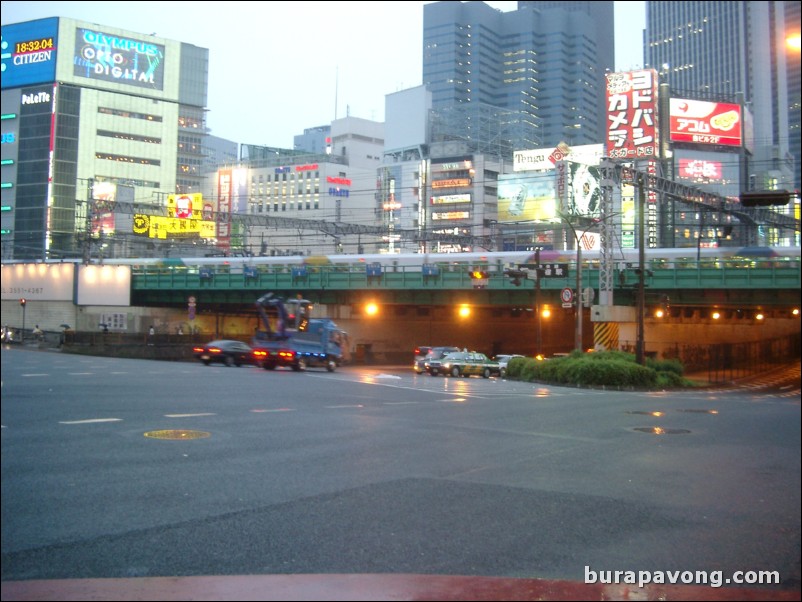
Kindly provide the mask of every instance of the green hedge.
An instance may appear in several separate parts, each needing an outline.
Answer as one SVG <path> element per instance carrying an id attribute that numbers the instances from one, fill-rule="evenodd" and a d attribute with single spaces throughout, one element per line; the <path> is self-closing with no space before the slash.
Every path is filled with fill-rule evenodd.
<path id="1" fill-rule="evenodd" d="M 675 388 L 689 385 L 683 377 L 683 365 L 676 360 L 647 360 L 646 365 L 637 364 L 635 355 L 619 351 L 608 351 L 589 353 L 574 351 L 569 356 L 540 360 L 532 358 L 514 358 L 509 361 L 506 378 L 531 382 L 542 382 L 578 386 L 591 386 L 652 389 L 657 388 Z"/>

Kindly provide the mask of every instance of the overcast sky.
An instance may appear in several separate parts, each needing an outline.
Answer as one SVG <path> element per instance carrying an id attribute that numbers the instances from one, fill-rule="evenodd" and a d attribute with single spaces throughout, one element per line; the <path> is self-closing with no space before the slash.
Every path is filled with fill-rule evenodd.
<path id="1" fill-rule="evenodd" d="M 193 44 L 209 49 L 208 125 L 213 135 L 245 143 L 292 148 L 294 135 L 302 134 L 304 129 L 328 124 L 336 117 L 353 116 L 383 122 L 385 95 L 422 84 L 422 6 L 430 2 L 223 2 L 219 3 L 110 1 L 100 2 L 61 2 L 2 0 L 2 25 L 47 17 L 67 17 Z M 642 67 L 642 31 L 645 25 L 644 1 L 615 1 L 616 70 Z M 505 12 L 517 9 L 517 1 L 486 2 Z"/>

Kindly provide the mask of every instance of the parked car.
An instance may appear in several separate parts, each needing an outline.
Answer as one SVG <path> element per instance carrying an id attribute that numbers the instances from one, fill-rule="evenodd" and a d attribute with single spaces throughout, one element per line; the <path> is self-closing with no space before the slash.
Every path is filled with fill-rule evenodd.
<path id="1" fill-rule="evenodd" d="M 413 363 L 413 370 L 418 374 L 426 373 L 426 362 L 433 359 L 438 360 L 442 358 L 445 354 L 460 351 L 460 348 L 453 346 L 440 346 L 436 347 L 424 346 L 420 346 L 415 349 L 415 357 Z"/>
<path id="2" fill-rule="evenodd" d="M 507 366 L 510 359 L 515 358 L 522 357 L 526 357 L 519 354 L 497 354 L 493 359 L 499 363 L 500 370 L 500 374 L 503 378 L 506 374 Z"/>
<path id="3" fill-rule="evenodd" d="M 212 341 L 203 345 L 193 347 L 193 352 L 195 357 L 207 366 L 213 362 L 221 363 L 227 366 L 239 366 L 246 364 L 257 365 L 258 362 L 254 355 L 253 350 L 250 346 L 243 342 L 236 340 L 229 340 L 223 339 Z"/>
<path id="4" fill-rule="evenodd" d="M 436 376 L 441 373 L 445 375 L 450 375 L 456 377 L 460 376 L 467 377 L 473 375 L 481 376 L 487 378 L 500 375 L 500 370 L 499 363 L 490 359 L 483 353 L 462 351 L 446 354 L 442 359 L 427 361 L 427 372 L 432 376 Z"/>

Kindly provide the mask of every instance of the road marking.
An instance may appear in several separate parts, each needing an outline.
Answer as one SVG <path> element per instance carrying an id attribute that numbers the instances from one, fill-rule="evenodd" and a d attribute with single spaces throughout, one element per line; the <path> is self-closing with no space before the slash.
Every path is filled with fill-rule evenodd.
<path id="1" fill-rule="evenodd" d="M 175 418 L 196 417 L 209 416 L 213 416 L 217 413 L 192 413 L 188 414 L 168 414 L 164 417 Z"/>
<path id="2" fill-rule="evenodd" d="M 92 419 L 73 421 L 61 421 L 58 423 L 63 424 L 71 425 L 74 424 L 85 424 L 96 423 L 113 422 L 122 421 L 122 419 L 114 418 L 107 418 L 103 419 Z"/>
<path id="3" fill-rule="evenodd" d="M 364 408 L 364 405 L 360 404 L 347 404 L 345 405 L 324 406 L 328 409 L 354 408 Z"/>
<path id="4" fill-rule="evenodd" d="M 30 373 L 28 374 L 22 374 L 23 377 L 32 377 L 49 376 L 49 374 L 47 373 Z"/>

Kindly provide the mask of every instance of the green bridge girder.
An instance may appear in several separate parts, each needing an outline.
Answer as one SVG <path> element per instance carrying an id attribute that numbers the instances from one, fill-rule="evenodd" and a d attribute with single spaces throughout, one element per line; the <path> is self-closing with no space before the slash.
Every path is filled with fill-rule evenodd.
<path id="1" fill-rule="evenodd" d="M 316 303 L 335 304 L 351 304 L 371 300 L 385 304 L 408 305 L 441 305 L 461 303 L 496 306 L 531 304 L 536 285 L 534 280 L 523 279 L 517 287 L 502 271 L 489 271 L 486 281 L 474 281 L 468 269 L 445 270 L 433 275 L 425 275 L 418 269 L 398 269 L 371 274 L 365 269 L 344 270 L 323 266 L 300 270 L 259 268 L 249 271 L 220 266 L 211 271 L 201 272 L 184 268 L 164 267 L 135 268 L 132 277 L 132 304 L 147 306 L 185 306 L 190 296 L 207 305 L 228 306 L 233 310 L 239 306 L 252 307 L 255 300 L 267 291 L 288 297 L 302 296 Z M 714 268 L 660 268 L 648 270 L 645 280 L 647 302 L 667 295 L 673 305 L 701 305 L 781 307 L 800 304 L 800 269 L 794 266 L 755 268 L 732 267 Z M 565 276 L 542 278 L 540 287 L 541 303 L 559 305 L 561 289 L 576 287 L 576 270 L 570 268 Z M 630 305 L 634 303 L 639 276 L 634 268 L 616 271 L 615 304 Z M 582 272 L 582 289 L 589 287 L 599 290 L 599 268 L 585 267 Z"/>

